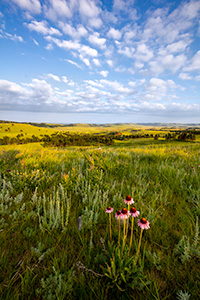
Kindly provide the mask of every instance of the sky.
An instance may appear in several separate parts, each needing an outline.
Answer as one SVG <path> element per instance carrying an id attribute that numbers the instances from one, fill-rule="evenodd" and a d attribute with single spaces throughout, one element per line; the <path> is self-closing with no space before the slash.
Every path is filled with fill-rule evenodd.
<path id="1" fill-rule="evenodd" d="M 139 123 L 156 122 L 181 123 L 200 123 L 200 0 L 184 1 L 144 0 L 16 0 L 0 0 L 0 119 L 6 119 L 22 121 L 29 116 L 31 122 L 36 115 L 39 122 L 46 121 L 48 115 L 50 121 L 58 123 L 62 120 L 70 120 L 74 123 L 88 122 L 92 123 L 135 122 Z"/>

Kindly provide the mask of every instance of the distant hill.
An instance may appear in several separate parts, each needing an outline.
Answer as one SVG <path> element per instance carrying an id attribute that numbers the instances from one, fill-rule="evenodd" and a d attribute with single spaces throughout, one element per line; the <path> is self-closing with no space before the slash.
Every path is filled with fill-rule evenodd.
<path id="1" fill-rule="evenodd" d="M 83 123 L 57 123 L 48 123 L 24 122 L 20 122 L 10 121 L 0 120 L 0 123 L 3 123 L 26 124 L 38 127 L 50 128 L 59 127 L 87 127 L 85 128 L 94 127 L 104 127 L 123 126 L 143 126 L 162 127 L 164 130 L 165 126 L 167 130 L 167 128 L 174 129 L 180 128 L 195 129 L 199 129 L 200 127 L 200 123 L 189 123 L 185 124 L 179 123 L 113 123 L 97 124 L 93 123 L 89 124 Z"/>

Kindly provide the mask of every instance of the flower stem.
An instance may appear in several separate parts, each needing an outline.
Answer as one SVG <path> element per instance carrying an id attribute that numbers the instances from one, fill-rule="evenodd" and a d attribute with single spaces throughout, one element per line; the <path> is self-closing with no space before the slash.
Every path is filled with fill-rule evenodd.
<path id="1" fill-rule="evenodd" d="M 111 213 L 109 213 L 109 221 L 110 235 L 110 243 L 112 241 L 112 237 L 111 224 Z"/>
<path id="2" fill-rule="evenodd" d="M 119 229 L 118 240 L 118 244 L 120 247 L 120 229 L 121 225 L 120 221 L 120 217 L 118 217 L 118 219 L 119 225 L 118 223 Z"/>
<path id="3" fill-rule="evenodd" d="M 128 228 L 129 222 L 129 218 L 127 218 L 127 222 L 126 233 L 126 238 L 128 234 Z M 130 204 L 128 204 L 128 212 L 130 208 Z"/>
<path id="4" fill-rule="evenodd" d="M 137 255 L 135 263 L 135 266 L 139 257 L 140 248 L 141 244 L 142 237 L 143 229 L 141 229 L 140 237 L 139 242 Z"/>
<path id="5" fill-rule="evenodd" d="M 129 255 L 131 248 L 132 244 L 133 232 L 134 218 L 135 217 L 132 217 L 131 224 L 131 235 L 129 249 L 128 255 Z"/>
<path id="6" fill-rule="evenodd" d="M 123 237 L 123 242 L 122 253 L 120 254 L 123 254 L 124 246 L 125 246 L 126 234 L 126 225 L 125 220 L 126 220 L 124 217 L 124 224 Z"/>

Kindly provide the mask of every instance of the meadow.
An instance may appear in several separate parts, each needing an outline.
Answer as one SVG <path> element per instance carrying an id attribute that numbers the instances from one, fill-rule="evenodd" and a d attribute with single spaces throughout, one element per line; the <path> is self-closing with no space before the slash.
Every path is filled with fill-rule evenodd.
<path id="1" fill-rule="evenodd" d="M 200 192 L 200 140 L 198 134 L 195 141 L 165 140 L 164 135 L 172 129 L 129 125 L 93 127 L 84 125 L 69 127 L 39 127 L 23 124 L 1 123 L 0 137 L 21 134 L 40 136 L 58 131 L 85 132 L 89 133 L 118 132 L 129 134 L 134 130 L 154 135 L 158 133 L 161 137 L 156 141 L 153 137 L 124 140 L 115 140 L 113 145 L 78 147 L 46 147 L 41 143 L 0 145 L 0 185 L 0 299 L 13 300 L 42 299 L 46 300 L 57 299 L 170 299 L 187 300 L 200 299 L 200 247 L 199 240 Z M 137 222 L 143 218 L 150 223 L 150 229 L 141 229 Z M 141 214 L 137 217 L 129 216 L 128 212 L 133 207 Z M 134 203 L 130 205 L 124 202 L 128 195 L 133 199 Z"/>

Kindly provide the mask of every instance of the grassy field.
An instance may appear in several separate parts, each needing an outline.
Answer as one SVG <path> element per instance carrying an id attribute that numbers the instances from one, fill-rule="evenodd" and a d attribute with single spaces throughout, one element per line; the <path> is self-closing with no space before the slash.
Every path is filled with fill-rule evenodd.
<path id="1" fill-rule="evenodd" d="M 168 141 L 163 139 L 155 140 L 151 138 L 115 142 L 113 146 L 93 147 L 44 148 L 40 143 L 17 145 L 0 145 L 0 168 L 1 172 L 0 213 L 0 299 L 13 300 L 42 299 L 46 300 L 57 299 L 164 299 L 200 299 L 200 260 L 199 227 L 200 205 L 200 143 L 198 138 L 192 142 Z M 11 134 L 27 133 L 31 135 L 50 134 L 58 130 L 95 133 L 93 132 L 113 131 L 130 132 L 134 129 L 149 131 L 153 128 L 133 127 L 122 125 L 105 128 L 82 126 L 58 128 L 41 128 L 25 124 L 1 124 L 0 137 Z M 124 208 L 129 209 L 134 206 L 140 213 L 139 217 L 121 220 L 115 219 L 115 213 Z M 150 222 L 150 228 L 142 231 L 136 222 L 143 217 Z M 130 207 L 123 202 L 128 194 L 136 201 Z M 108 206 L 114 209 L 112 213 L 105 213 Z M 163 133 L 162 128 L 155 128 L 155 132 Z M 5 131 L 9 127 L 11 131 Z"/>
<path id="2" fill-rule="evenodd" d="M 153 126 L 149 126 L 134 124 L 121 124 L 117 125 L 113 124 L 109 124 L 100 126 L 95 125 L 83 124 L 75 124 L 72 126 L 57 125 L 53 125 L 47 124 L 47 127 L 41 127 L 32 125 L 34 124 L 18 123 L 5 123 L 1 122 L 0 125 L 0 138 L 6 135 L 10 137 L 15 137 L 19 134 L 24 134 L 24 136 L 29 137 L 33 135 L 40 137 L 42 135 L 49 134 L 49 135 L 58 131 L 68 131 L 72 133 L 86 133 L 93 134 L 91 133 L 107 134 L 110 132 L 120 132 L 128 135 L 134 133 L 138 133 L 159 134 L 163 135 L 170 130 L 176 131 L 185 128 L 181 126 L 171 126 L 165 127 Z M 195 127 L 200 129 L 200 126 Z"/>

